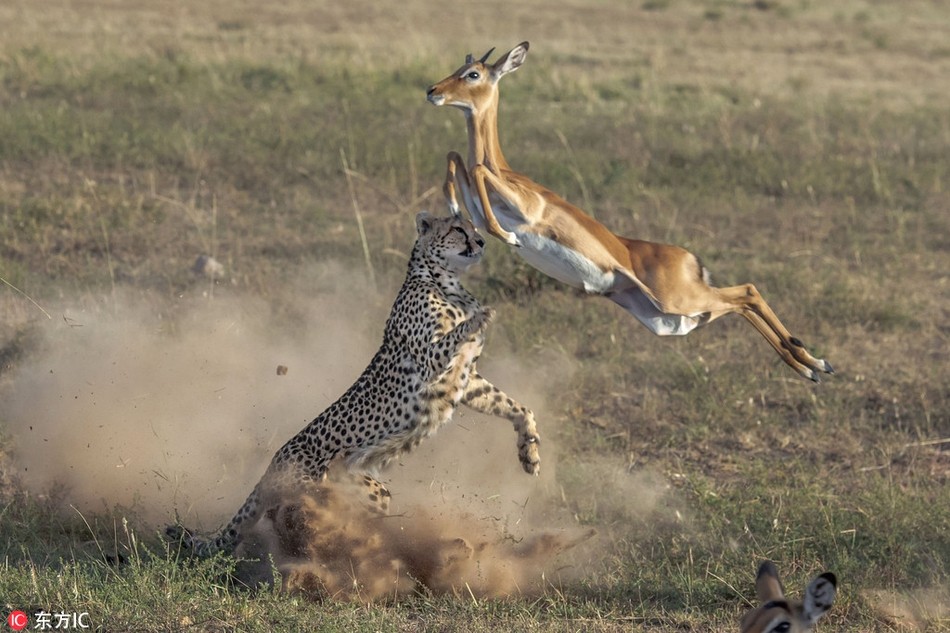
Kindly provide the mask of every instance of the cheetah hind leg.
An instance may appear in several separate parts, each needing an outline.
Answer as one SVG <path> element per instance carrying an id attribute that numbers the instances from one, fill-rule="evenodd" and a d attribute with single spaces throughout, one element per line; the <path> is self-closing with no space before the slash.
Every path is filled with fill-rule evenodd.
<path id="1" fill-rule="evenodd" d="M 181 524 L 176 511 L 176 522 L 166 527 L 165 532 L 165 537 L 169 544 L 173 546 L 177 546 L 181 552 L 196 556 L 201 556 L 201 554 L 207 547 L 207 542 L 196 537 L 193 532 Z"/>
<path id="2" fill-rule="evenodd" d="M 169 545 L 178 548 L 178 553 L 195 558 L 209 558 L 219 551 L 233 551 L 235 545 L 227 538 L 219 536 L 209 540 L 200 538 L 191 530 L 183 526 L 176 515 L 176 522 L 165 529 L 165 538 Z"/>
<path id="3" fill-rule="evenodd" d="M 253 490 L 245 502 L 223 530 L 216 536 L 209 540 L 198 539 L 192 531 L 182 526 L 176 512 L 176 523 L 167 527 L 165 531 L 166 538 L 173 544 L 177 544 L 182 552 L 200 558 L 208 558 L 219 552 L 228 553 L 233 553 L 240 540 L 240 536 L 243 525 L 251 523 L 256 520 L 259 510 L 259 497 L 261 484 L 259 483 Z"/>
<path id="4" fill-rule="evenodd" d="M 374 514 L 385 516 L 389 514 L 391 494 L 386 485 L 376 479 L 370 472 L 362 470 L 357 467 L 351 469 L 345 465 L 345 459 L 337 459 L 332 462 L 316 483 L 316 488 L 327 486 L 337 489 L 345 498 L 356 506 L 361 507 Z"/>
<path id="5" fill-rule="evenodd" d="M 364 488 L 364 492 L 366 496 L 367 507 L 371 512 L 382 515 L 388 515 L 391 497 L 391 493 L 385 485 L 368 474 L 362 474 L 358 483 Z"/>
<path id="6" fill-rule="evenodd" d="M 181 551 L 200 558 L 209 556 L 215 552 L 225 548 L 234 549 L 226 546 L 231 544 L 218 543 L 227 537 L 222 536 L 210 541 L 203 540 L 195 536 L 193 532 L 182 525 L 176 513 L 176 523 L 165 528 L 165 535 L 170 544 L 177 544 Z M 384 516 L 389 514 L 391 494 L 387 487 L 373 477 L 367 474 L 348 473 L 348 477 L 353 485 L 357 486 L 364 496 L 365 506 L 372 513 Z M 229 534 L 229 530 L 225 529 L 224 535 Z"/>

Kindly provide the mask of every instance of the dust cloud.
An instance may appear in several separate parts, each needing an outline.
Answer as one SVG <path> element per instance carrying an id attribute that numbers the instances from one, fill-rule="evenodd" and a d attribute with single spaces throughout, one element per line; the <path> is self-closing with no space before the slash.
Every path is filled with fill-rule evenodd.
<path id="1" fill-rule="evenodd" d="M 273 569 L 278 570 L 283 590 L 301 592 L 315 599 L 332 598 L 364 602 L 396 599 L 423 590 L 434 593 L 479 598 L 498 598 L 513 595 L 533 595 L 581 576 L 581 568 L 561 561 L 558 555 L 592 538 L 594 530 L 567 529 L 534 531 L 519 538 L 501 532 L 483 518 L 449 507 L 438 510 L 417 505 L 404 514 L 384 514 L 367 507 L 361 484 L 333 472 L 326 482 L 288 490 L 272 489 L 262 494 L 263 515 L 247 530 L 236 553 L 240 560 L 237 578 L 250 586 L 273 582 Z"/>
<path id="2" fill-rule="evenodd" d="M 3 389 L 0 414 L 10 440 L 17 479 L 33 494 L 51 495 L 82 513 L 111 512 L 117 505 L 144 524 L 160 526 L 179 513 L 183 522 L 202 529 L 214 529 L 239 506 L 266 468 L 272 453 L 350 385 L 376 349 L 387 307 L 359 305 L 359 282 L 342 277 L 337 269 L 314 271 L 309 287 L 325 287 L 329 278 L 356 289 L 354 293 L 318 294 L 297 304 L 297 313 L 307 315 L 292 328 L 276 328 L 273 308 L 258 298 L 185 296 L 176 306 L 156 306 L 145 297 L 128 296 L 62 309 L 62 318 L 44 324 L 42 348 L 20 363 Z M 278 364 L 288 367 L 287 375 L 277 375 Z"/>
<path id="3" fill-rule="evenodd" d="M 950 587 L 942 586 L 901 591 L 885 590 L 864 590 L 862 595 L 881 618 L 901 631 L 922 631 L 937 630 L 940 624 L 950 619 Z"/>
<path id="4" fill-rule="evenodd" d="M 352 384 L 376 350 L 394 291 L 375 293 L 333 266 L 305 272 L 280 299 L 280 316 L 267 301 L 220 293 L 214 298 L 186 295 L 172 309 L 141 296 L 122 296 L 62 310 L 63 319 L 46 324 L 40 349 L 21 362 L 3 388 L 0 410 L 20 487 L 84 515 L 122 513 L 142 529 L 157 530 L 176 519 L 197 532 L 212 533 L 229 519 L 262 475 L 275 451 Z M 516 436 L 509 422 L 460 409 L 451 423 L 380 475 L 393 495 L 389 517 L 382 519 L 347 499 L 344 480 L 315 490 L 272 492 L 269 515 L 255 526 L 244 548 L 246 554 L 274 558 L 288 588 L 361 599 L 395 597 L 422 584 L 430 590 L 491 596 L 531 592 L 554 578 L 575 578 L 602 545 L 577 523 L 555 478 L 558 461 L 554 427 L 558 416 L 544 410 L 545 396 L 570 379 L 571 362 L 556 354 L 514 359 L 491 335 L 479 368 L 488 379 L 536 412 L 542 439 L 542 476 L 526 476 L 517 458 Z M 267 580 L 269 571 L 250 566 L 250 581 Z M 352 575 L 360 567 L 387 573 Z M 368 586 L 369 577 L 386 579 L 383 586 Z M 350 541 L 334 536 L 364 536 Z M 637 513 L 650 511 L 641 503 Z"/>

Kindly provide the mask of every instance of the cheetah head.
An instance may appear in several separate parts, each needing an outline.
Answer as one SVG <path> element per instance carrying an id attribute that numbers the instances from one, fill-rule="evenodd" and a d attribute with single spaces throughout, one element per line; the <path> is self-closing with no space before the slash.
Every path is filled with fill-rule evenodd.
<path id="1" fill-rule="evenodd" d="M 462 273 L 481 259 L 485 242 L 483 238 L 479 235 L 470 221 L 460 216 L 435 217 L 424 211 L 417 214 L 416 221 L 418 236 L 417 243 L 432 257 L 454 273 Z"/>

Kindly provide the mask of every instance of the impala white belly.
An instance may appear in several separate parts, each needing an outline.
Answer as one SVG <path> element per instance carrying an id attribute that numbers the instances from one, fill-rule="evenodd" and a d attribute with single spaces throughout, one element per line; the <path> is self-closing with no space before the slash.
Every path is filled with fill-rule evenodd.
<path id="1" fill-rule="evenodd" d="M 530 231 L 525 219 L 517 209 L 512 209 L 492 192 L 491 198 L 494 215 L 503 229 L 515 234 L 522 246 L 512 249 L 530 265 L 558 281 L 593 294 L 604 294 L 614 289 L 618 278 L 613 270 L 604 271 L 585 255 L 554 240 Z M 479 204 L 477 211 L 482 212 Z"/>
<path id="2" fill-rule="evenodd" d="M 582 254 L 555 241 L 537 234 L 513 228 L 512 232 L 517 236 L 522 246 L 513 250 L 528 263 L 542 272 L 561 282 L 593 294 L 604 294 L 614 289 L 617 280 L 615 271 L 604 271 Z"/>
<path id="3" fill-rule="evenodd" d="M 641 323 L 655 334 L 661 336 L 686 335 L 700 325 L 702 319 L 700 315 L 685 315 L 673 314 L 661 311 L 638 286 L 634 285 L 628 288 L 608 294 L 609 298 L 638 319 Z"/>
<path id="4" fill-rule="evenodd" d="M 640 286 L 626 275 L 612 270 L 604 271 L 591 260 L 581 253 L 542 235 L 525 230 L 527 226 L 521 214 L 504 204 L 496 204 L 493 198 L 493 210 L 502 228 L 516 235 L 522 246 L 513 250 L 529 264 L 552 278 L 589 293 L 606 295 L 636 318 L 653 333 L 661 336 L 684 335 L 695 329 L 702 321 L 700 315 L 683 315 L 664 312 Z M 481 213 L 481 206 L 471 206 Z"/>

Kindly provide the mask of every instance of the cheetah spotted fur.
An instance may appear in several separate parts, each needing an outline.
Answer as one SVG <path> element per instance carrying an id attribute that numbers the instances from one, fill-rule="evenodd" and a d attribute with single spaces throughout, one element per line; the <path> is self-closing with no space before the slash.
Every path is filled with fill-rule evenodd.
<path id="1" fill-rule="evenodd" d="M 401 454 L 408 452 L 450 419 L 460 402 L 475 410 L 508 419 L 515 426 L 520 463 L 528 474 L 538 474 L 540 461 L 538 447 L 540 441 L 533 413 L 507 396 L 479 374 L 475 365 L 484 344 L 484 333 L 494 314 L 490 308 L 485 308 L 462 286 L 458 276 L 481 259 L 484 243 L 470 222 L 459 217 L 435 218 L 422 211 L 416 219 L 418 237 L 411 255 L 407 275 L 386 323 L 381 347 L 356 382 L 338 399 L 277 451 L 263 478 L 220 534 L 209 541 L 200 541 L 178 525 L 169 527 L 166 534 L 202 557 L 219 551 L 232 552 L 240 541 L 243 526 L 253 524 L 260 512 L 260 493 L 263 483 L 321 481 L 333 459 L 341 457 L 349 472 L 362 476 L 369 500 L 381 511 L 388 509 L 389 491 L 372 476 Z"/>

